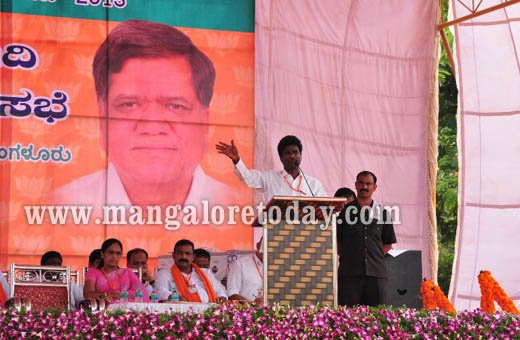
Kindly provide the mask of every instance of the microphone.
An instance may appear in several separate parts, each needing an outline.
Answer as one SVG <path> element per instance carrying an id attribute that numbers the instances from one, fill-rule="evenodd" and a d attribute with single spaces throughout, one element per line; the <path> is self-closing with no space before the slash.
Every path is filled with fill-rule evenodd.
<path id="1" fill-rule="evenodd" d="M 315 197 L 314 193 L 313 193 L 311 188 L 304 174 L 304 173 L 300 167 L 299 168 L 298 162 L 296 159 L 294 163 L 295 165 L 302 174 L 303 177 L 309 189 L 312 196 L 313 197 Z"/>

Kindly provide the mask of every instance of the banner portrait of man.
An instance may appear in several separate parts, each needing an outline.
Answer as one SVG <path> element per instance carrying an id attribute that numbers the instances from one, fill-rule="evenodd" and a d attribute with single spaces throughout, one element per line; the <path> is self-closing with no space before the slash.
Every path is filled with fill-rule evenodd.
<path id="1" fill-rule="evenodd" d="M 68 201 L 94 204 L 105 201 L 110 205 L 157 205 L 164 207 L 177 204 L 186 205 L 199 205 L 202 199 L 218 203 L 230 203 L 234 200 L 232 188 L 206 175 L 200 165 L 208 144 L 209 110 L 215 79 L 215 69 L 212 61 L 193 44 L 189 37 L 177 29 L 165 24 L 135 20 L 122 22 L 112 30 L 95 55 L 93 69 L 100 118 L 100 142 L 110 161 L 108 168 L 82 177 L 56 190 L 55 195 L 59 202 Z"/>
<path id="2" fill-rule="evenodd" d="M 221 139 L 235 138 L 246 151 L 244 157 L 251 162 L 253 154 L 254 118 L 254 36 L 250 28 L 228 25 L 219 30 L 207 25 L 187 22 L 189 27 L 174 27 L 175 19 L 134 15 L 133 6 L 119 10 L 121 21 L 106 21 L 101 14 L 97 20 L 75 18 L 13 14 L 9 53 L 18 53 L 19 65 L 34 64 L 31 68 L 13 67 L 2 80 L 4 96 L 14 102 L 32 95 L 34 103 L 53 100 L 63 104 L 50 106 L 53 111 L 43 118 L 35 114 L 24 119 L 2 120 L 10 125 L 10 134 L 3 134 L 2 146 L 18 148 L 22 157 L 29 151 L 40 156 L 58 149 L 67 161 L 54 161 L 55 156 L 27 162 L 13 153 L 9 164 L 10 187 L 4 188 L 8 198 L 0 203 L 0 208 L 4 209 L 6 244 L 2 246 L 10 261 L 30 261 L 49 249 L 60 249 L 66 262 L 78 265 L 109 236 L 120 239 L 127 248 L 143 248 L 149 250 L 152 266 L 157 257 L 170 251 L 172 239 L 194 239 L 200 246 L 222 250 L 251 248 L 252 230 L 239 221 L 235 222 L 202 214 L 204 207 L 221 207 L 224 212 L 229 206 L 252 204 L 253 194 L 234 178 L 232 168 L 209 146 Z M 92 209 L 87 222 L 75 222 L 72 212 L 77 206 Z M 124 214 L 112 209 L 105 217 L 105 208 L 125 208 Z M 197 215 L 186 214 L 184 207 L 193 207 Z M 131 207 L 140 208 L 142 212 L 137 218 Z M 66 214 L 66 219 L 55 218 L 60 210 Z M 147 20 L 126 19 L 138 16 Z M 191 215 L 187 224 L 182 218 Z"/>

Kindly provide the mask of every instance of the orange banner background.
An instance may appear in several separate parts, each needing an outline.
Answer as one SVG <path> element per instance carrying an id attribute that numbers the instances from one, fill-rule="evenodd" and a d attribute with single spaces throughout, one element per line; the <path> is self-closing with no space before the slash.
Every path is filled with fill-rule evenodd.
<path id="1" fill-rule="evenodd" d="M 30 89 L 36 95 L 49 97 L 54 90 L 64 90 L 69 96 L 69 117 L 52 125 L 31 116 L 25 119 L 1 118 L 0 143 L 3 147 L 33 144 L 35 149 L 43 147 L 52 148 L 62 145 L 73 153 L 72 160 L 68 164 L 1 160 L 2 184 L 9 180 L 9 192 L 2 191 L 0 217 L 2 241 L 0 245 L 1 261 L 0 268 L 5 269 L 9 262 L 32 264 L 39 263 L 40 255 L 49 250 L 56 250 L 64 255 L 64 263 L 77 267 L 88 264 L 86 256 L 94 249 L 100 247 L 103 240 L 110 237 L 118 237 L 123 243 L 123 253 L 137 246 L 145 249 L 150 253 L 152 265 L 156 257 L 171 251 L 175 242 L 182 238 L 192 239 L 196 247 L 207 247 L 221 250 L 236 249 L 251 249 L 253 245 L 253 233 L 251 228 L 242 224 L 217 226 L 182 226 L 176 231 L 166 230 L 163 225 L 149 226 L 111 226 L 90 224 L 85 226 L 73 225 L 28 225 L 24 209 L 25 205 L 48 205 L 54 190 L 79 178 L 106 168 L 108 161 L 105 151 L 101 148 L 99 116 L 92 72 L 92 63 L 94 54 L 107 35 L 118 23 L 91 20 L 8 14 L 2 14 L 2 20 L 12 20 L 10 36 L 2 36 L 2 46 L 11 43 L 22 43 L 31 47 L 39 56 L 39 65 L 31 70 L 2 68 L 1 94 L 21 96 L 20 88 Z M 251 165 L 253 157 L 254 120 L 254 34 L 250 33 L 180 28 L 213 62 L 217 73 L 213 97 L 210 106 L 210 122 L 207 151 L 200 165 L 208 176 L 232 187 L 234 194 L 233 201 L 241 205 L 252 204 L 253 198 L 252 191 L 240 183 L 233 174 L 233 167 L 229 159 L 216 153 L 214 146 L 217 141 L 234 139 L 246 164 Z M 83 202 L 67 202 L 72 205 Z"/>

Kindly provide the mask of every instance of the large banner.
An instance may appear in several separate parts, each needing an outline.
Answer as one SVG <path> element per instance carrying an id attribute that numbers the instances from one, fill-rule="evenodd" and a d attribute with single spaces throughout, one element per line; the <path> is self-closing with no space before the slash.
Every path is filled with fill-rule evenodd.
<path id="1" fill-rule="evenodd" d="M 191 239 L 197 247 L 207 247 L 221 250 L 252 248 L 253 231 L 239 218 L 233 218 L 231 211 L 252 203 L 253 193 L 235 178 L 230 160 L 214 151 L 216 142 L 234 140 L 240 150 L 242 159 L 251 167 L 253 160 L 254 120 L 254 2 L 250 0 L 222 1 L 180 0 L 1 0 L 0 186 L 0 268 L 6 268 L 8 262 L 37 264 L 42 253 L 55 249 L 63 254 L 65 264 L 87 265 L 86 256 L 107 238 L 114 237 L 122 240 L 124 253 L 134 247 L 145 248 L 153 258 L 171 251 L 176 240 L 183 238 Z"/>

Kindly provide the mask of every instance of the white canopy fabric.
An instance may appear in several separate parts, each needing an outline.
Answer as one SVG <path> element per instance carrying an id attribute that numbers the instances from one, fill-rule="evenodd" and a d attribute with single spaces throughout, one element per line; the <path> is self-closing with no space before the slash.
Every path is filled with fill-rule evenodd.
<path id="1" fill-rule="evenodd" d="M 489 270 L 518 307 L 520 303 L 520 179 L 520 61 L 519 57 L 520 39 L 520 5 L 516 4 L 455 25 L 455 46 L 459 93 L 459 157 L 460 161 L 459 188 L 459 225 L 457 233 L 456 252 L 450 297 L 457 310 L 474 309 L 480 306 L 480 289 L 477 276 L 481 270 Z M 453 18 L 460 18 L 471 13 L 459 2 L 453 1 Z M 480 10 L 505 2 L 497 0 L 484 0 Z M 466 5 L 471 8 L 471 1 L 465 1 Z"/>
<path id="2" fill-rule="evenodd" d="M 355 175 L 363 170 L 370 170 L 378 176 L 375 198 L 380 204 L 400 206 L 400 225 L 395 225 L 398 241 L 395 248 L 422 250 L 423 275 L 431 277 L 430 250 L 430 235 L 436 224 L 428 219 L 432 214 L 432 186 L 429 160 L 436 159 L 435 147 L 429 147 L 429 140 L 436 140 L 436 124 L 431 133 L 430 114 L 436 115 L 435 77 L 436 71 L 436 39 L 437 1 L 395 0 L 376 1 L 372 0 L 347 1 L 341 0 L 303 1 L 297 0 L 256 0 L 255 51 L 255 114 L 256 118 L 255 163 L 257 169 L 281 169 L 276 146 L 283 135 L 294 134 L 303 142 L 303 161 L 301 165 L 304 172 L 320 179 L 330 196 L 342 185 L 354 189 Z"/>

